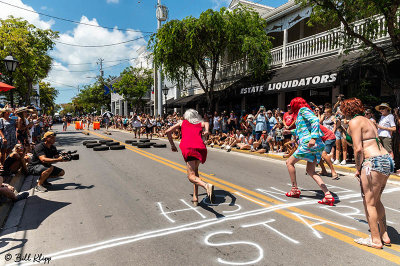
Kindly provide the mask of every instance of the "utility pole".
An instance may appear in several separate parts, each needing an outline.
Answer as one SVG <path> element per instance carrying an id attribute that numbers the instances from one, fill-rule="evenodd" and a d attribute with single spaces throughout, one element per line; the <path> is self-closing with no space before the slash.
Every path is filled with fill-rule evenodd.
<path id="1" fill-rule="evenodd" d="M 99 58 L 97 64 L 100 65 L 100 77 L 103 78 L 104 73 L 103 69 L 103 65 L 104 59 L 103 58 Z"/>
<path id="2" fill-rule="evenodd" d="M 161 77 L 162 68 L 160 65 L 156 72 L 157 74 L 157 90 L 156 87 L 154 91 L 155 93 L 155 99 L 154 103 L 156 107 L 156 102 L 157 104 L 157 115 L 161 117 L 163 108 L 162 107 L 162 81 L 163 81 Z M 167 20 L 168 16 L 168 10 L 166 6 L 162 5 L 161 4 L 161 0 L 158 0 L 157 3 L 156 17 L 158 22 L 157 26 L 157 30 L 161 29 L 162 21 L 163 21 Z"/>

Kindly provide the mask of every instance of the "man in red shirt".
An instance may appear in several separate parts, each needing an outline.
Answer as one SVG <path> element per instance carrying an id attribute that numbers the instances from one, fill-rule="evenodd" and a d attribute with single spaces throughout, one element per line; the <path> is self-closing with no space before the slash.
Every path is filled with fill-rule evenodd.
<path id="1" fill-rule="evenodd" d="M 290 105 L 287 106 L 288 111 L 284 114 L 283 118 L 284 130 L 291 130 L 295 128 L 295 117 L 290 107 Z M 291 140 L 292 134 L 288 132 L 286 135 L 284 132 L 284 144 L 285 144 Z"/>
<path id="2" fill-rule="evenodd" d="M 335 145 L 336 138 L 334 133 L 330 130 L 324 126 L 320 124 L 320 128 L 324 135 L 322 136 L 322 140 L 325 144 L 325 149 L 322 154 L 322 158 L 327 164 L 331 170 L 332 179 L 334 180 L 338 180 L 339 178 L 333 166 L 330 155 L 329 155 L 332 149 Z M 323 176 L 328 176 L 328 174 L 322 161 L 321 160 L 320 165 L 320 166 L 322 170 L 318 174 L 322 175 Z"/>

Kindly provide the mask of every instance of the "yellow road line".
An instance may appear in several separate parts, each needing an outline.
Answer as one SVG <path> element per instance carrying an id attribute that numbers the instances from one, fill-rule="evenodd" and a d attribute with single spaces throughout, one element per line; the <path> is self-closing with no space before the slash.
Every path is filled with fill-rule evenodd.
<path id="1" fill-rule="evenodd" d="M 274 206 L 273 205 L 262 203 L 263 204 L 257 203 L 259 198 L 274 204 L 282 204 L 284 203 L 259 193 L 255 192 L 221 179 L 215 177 L 199 171 L 200 176 L 206 181 L 214 184 L 223 189 L 232 193 L 238 190 L 247 193 L 246 198 L 254 203 L 266 207 Z M 397 256 L 382 250 L 379 250 L 363 246 L 355 243 L 352 238 L 348 236 L 318 224 L 314 229 L 361 249 L 395 263 L 400 265 L 400 257 Z M 186 166 L 174 162 L 159 156 L 139 149 L 127 144 L 121 143 L 128 149 L 145 157 L 163 164 L 183 173 L 186 173 Z M 332 223 L 329 223 L 331 221 L 295 207 L 288 207 L 287 209 L 297 213 L 317 219 L 324 220 L 328 222 L 330 226 L 337 228 L 341 230 L 359 237 L 367 237 L 368 235 L 364 233 Z M 297 222 L 304 223 L 297 216 L 287 211 L 281 209 L 274 211 Z M 119 142 L 118 140 L 95 133 L 96 132 L 88 131 L 95 135 L 102 138 L 109 139 Z M 400 247 L 393 245 L 389 249 L 400 252 Z M 249 195 L 252 195 L 258 198 L 249 197 Z M 213 183 L 209 180 L 215 181 Z"/>

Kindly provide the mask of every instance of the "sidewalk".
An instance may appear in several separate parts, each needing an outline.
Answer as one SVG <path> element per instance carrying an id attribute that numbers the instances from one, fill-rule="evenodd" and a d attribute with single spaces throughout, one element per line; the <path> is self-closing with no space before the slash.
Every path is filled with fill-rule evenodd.
<path id="1" fill-rule="evenodd" d="M 277 160 L 285 161 L 287 159 L 283 158 L 283 153 L 272 153 L 260 154 L 246 150 L 241 150 L 233 148 L 230 152 L 237 152 L 245 154 L 247 154 L 250 156 L 254 156 L 265 157 Z M 341 171 L 343 172 L 354 173 L 356 172 L 355 165 L 356 164 L 347 164 L 346 166 L 338 165 L 334 165 L 335 170 Z M 389 176 L 389 180 L 396 181 L 400 181 L 400 176 L 398 176 L 393 174 Z M 112 128 L 109 128 L 109 130 L 113 130 L 128 134 L 132 134 L 132 132 L 124 130 Z M 210 149 L 220 149 L 221 147 L 216 145 L 215 144 L 213 148 L 209 145 L 206 146 Z M 306 162 L 304 161 L 300 161 L 297 163 L 302 164 L 304 164 L 305 166 Z M 162 139 L 166 140 L 167 138 L 163 137 L 158 139 Z"/>
<path id="2" fill-rule="evenodd" d="M 8 200 L 0 202 L 0 229 L 3 229 L 4 224 L 14 204 L 11 200 Z M 16 191 L 20 192 L 23 184 L 25 180 L 25 175 L 20 172 L 18 172 L 15 176 L 14 175 L 9 183 L 9 184 L 14 187 Z M 24 201 L 26 200 L 22 200 L 20 202 Z"/>

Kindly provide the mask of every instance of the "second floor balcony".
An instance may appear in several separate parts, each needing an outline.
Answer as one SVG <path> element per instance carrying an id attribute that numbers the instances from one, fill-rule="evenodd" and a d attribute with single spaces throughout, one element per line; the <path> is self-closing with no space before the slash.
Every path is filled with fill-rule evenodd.
<path id="1" fill-rule="evenodd" d="M 343 27 L 340 27 L 329 30 L 288 43 L 283 42 L 283 45 L 276 47 L 271 50 L 271 68 L 274 69 L 312 60 L 342 53 L 343 42 L 346 37 Z M 249 70 L 246 61 L 243 59 L 227 64 L 221 64 L 218 69 L 216 80 L 227 80 L 236 79 L 248 74 Z M 389 36 L 385 30 L 385 20 L 384 16 L 376 16 L 371 18 L 378 23 L 379 30 L 376 34 L 369 36 L 376 43 L 382 43 L 389 40 Z M 370 23 L 370 20 L 361 20 L 352 24 L 352 26 L 356 32 L 361 34 L 365 32 L 366 28 L 366 23 Z M 360 48 L 361 41 L 355 41 L 352 46 L 351 49 L 355 50 Z"/>

